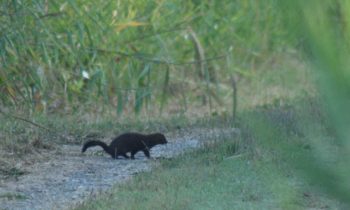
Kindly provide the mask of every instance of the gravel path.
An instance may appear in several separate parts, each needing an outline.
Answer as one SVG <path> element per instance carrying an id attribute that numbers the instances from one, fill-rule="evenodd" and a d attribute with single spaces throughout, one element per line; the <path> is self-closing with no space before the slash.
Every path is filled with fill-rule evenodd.
<path id="1" fill-rule="evenodd" d="M 84 155 L 80 153 L 82 146 L 72 145 L 63 145 L 61 149 L 50 154 L 47 161 L 31 165 L 28 174 L 19 177 L 18 180 L 8 180 L 0 184 L 0 209 L 9 209 L 13 210 L 20 209 L 67 209 L 82 202 L 88 198 L 98 193 L 106 191 L 116 184 L 124 181 L 132 177 L 132 175 L 143 171 L 148 171 L 157 165 L 157 157 L 170 158 L 178 155 L 190 149 L 194 149 L 200 147 L 205 140 L 214 138 L 223 134 L 232 135 L 236 130 L 211 130 L 209 131 L 198 129 L 195 131 L 187 132 L 181 136 L 167 138 L 169 142 L 167 145 L 160 145 L 152 148 L 151 155 L 154 159 L 149 160 L 145 158 L 142 152 L 137 153 L 136 160 L 131 160 L 121 159 L 115 160 L 106 155 L 94 155 L 102 149 L 98 147 L 89 149 Z"/>

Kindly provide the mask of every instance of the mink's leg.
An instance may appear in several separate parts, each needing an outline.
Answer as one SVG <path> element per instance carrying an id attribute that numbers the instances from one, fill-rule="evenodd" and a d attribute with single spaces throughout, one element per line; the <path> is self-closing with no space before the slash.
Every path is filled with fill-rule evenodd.
<path id="1" fill-rule="evenodd" d="M 137 153 L 133 151 L 131 153 L 131 159 L 135 159 L 134 155 Z"/>
<path id="2" fill-rule="evenodd" d="M 121 155 L 127 159 L 130 159 L 130 157 L 125 153 Z"/>
<path id="3" fill-rule="evenodd" d="M 145 149 L 142 150 L 147 158 L 150 158 L 150 154 L 149 150 Z"/>

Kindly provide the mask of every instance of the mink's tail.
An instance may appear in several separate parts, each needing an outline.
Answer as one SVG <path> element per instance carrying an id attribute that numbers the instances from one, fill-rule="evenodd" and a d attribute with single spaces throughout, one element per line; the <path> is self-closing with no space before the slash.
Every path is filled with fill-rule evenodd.
<path id="1" fill-rule="evenodd" d="M 105 143 L 101 141 L 97 140 L 91 140 L 93 141 L 89 141 L 84 144 L 82 149 L 82 153 L 83 153 L 90 147 L 97 146 L 101 146 L 104 150 L 104 151 L 113 156 L 113 152 L 111 148 Z"/>

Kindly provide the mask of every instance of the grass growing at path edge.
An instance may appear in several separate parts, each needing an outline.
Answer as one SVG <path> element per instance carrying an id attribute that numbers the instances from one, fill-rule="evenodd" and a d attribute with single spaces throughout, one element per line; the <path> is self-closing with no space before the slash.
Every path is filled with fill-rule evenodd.
<path id="1" fill-rule="evenodd" d="M 269 195 L 263 192 L 265 185 L 258 175 L 250 161 L 245 157 L 238 154 L 235 157 L 228 148 L 234 147 L 233 142 L 226 141 L 225 144 L 208 147 L 190 154 L 183 155 L 175 160 L 164 160 L 159 168 L 155 169 L 152 173 L 143 173 L 136 176 L 134 180 L 117 188 L 110 194 L 103 195 L 98 199 L 88 203 L 80 209 L 110 209 L 114 208 L 121 209 L 232 209 L 232 206 L 245 206 L 256 207 L 261 206 L 262 201 L 269 207 Z"/>
<path id="2" fill-rule="evenodd" d="M 304 121 L 298 116 L 305 116 L 306 112 L 297 114 L 291 109 L 283 107 L 275 108 L 262 108 L 242 116 L 247 123 L 241 127 L 241 136 L 223 139 L 220 143 L 210 144 L 199 150 L 171 160 L 162 160 L 160 166 L 153 171 L 136 175 L 133 180 L 117 187 L 111 192 L 106 193 L 86 203 L 77 209 L 341 209 L 343 204 L 341 204 L 304 179 L 297 166 L 289 163 L 306 154 L 317 153 L 317 148 L 308 141 L 309 135 L 303 129 L 304 123 L 308 123 L 315 127 L 319 126 L 317 133 L 327 139 L 331 137 L 318 118 L 310 119 Z M 267 138 L 275 138 L 271 141 L 285 141 L 294 145 L 287 155 L 282 155 L 284 151 L 277 147 L 266 147 Z M 265 122 L 276 128 L 275 132 L 271 133 L 261 131 L 260 122 Z M 329 153 L 333 152 L 331 147 Z"/>

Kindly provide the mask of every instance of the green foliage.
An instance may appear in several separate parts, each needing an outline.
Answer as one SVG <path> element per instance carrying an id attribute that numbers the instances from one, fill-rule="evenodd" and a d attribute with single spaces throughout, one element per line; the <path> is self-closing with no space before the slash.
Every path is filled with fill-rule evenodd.
<path id="1" fill-rule="evenodd" d="M 298 34 L 304 37 L 304 46 L 307 57 L 313 68 L 319 89 L 319 94 L 323 99 L 320 105 L 324 108 L 322 111 L 327 113 L 328 126 L 334 133 L 335 139 L 326 139 L 320 136 L 312 142 L 320 153 L 319 158 L 305 159 L 301 165 L 305 164 L 305 171 L 309 176 L 310 179 L 316 182 L 330 193 L 336 197 L 349 205 L 350 195 L 350 183 L 348 178 L 350 174 L 350 169 L 348 165 L 350 158 L 350 135 L 348 131 L 350 123 L 350 115 L 348 111 L 350 104 L 349 96 L 350 86 L 349 61 L 349 39 L 350 33 L 348 25 L 348 21 L 350 17 L 350 6 L 349 2 L 344 0 L 328 1 L 321 2 L 320 1 L 298 1 L 286 3 L 286 5 L 296 8 L 299 13 L 299 17 L 294 20 L 299 22 Z M 330 154 L 329 145 L 333 144 L 329 141 L 333 141 L 340 146 L 337 151 L 333 151 L 336 159 L 336 164 L 330 165 L 325 164 L 329 159 Z"/>
<path id="2" fill-rule="evenodd" d="M 12 108 L 36 119 L 36 113 L 59 113 L 80 115 L 81 119 L 75 119 L 68 124 L 64 121 L 47 122 L 52 119 L 37 119 L 59 130 L 81 133 L 91 127 L 80 128 L 80 122 L 91 121 L 94 116 L 109 117 L 99 129 L 111 130 L 117 115 L 134 113 L 169 114 L 180 115 L 191 109 L 201 116 L 210 108 L 213 115 L 221 115 L 220 109 L 227 110 L 233 95 L 229 79 L 233 74 L 239 78 L 239 106 L 248 109 L 262 104 L 262 109 L 246 118 L 254 132 L 256 139 L 261 139 L 264 149 L 293 156 L 288 163 L 302 169 L 306 177 L 318 184 L 337 198 L 348 204 L 350 197 L 349 167 L 350 135 L 348 131 L 350 120 L 348 109 L 350 105 L 349 94 L 350 85 L 349 62 L 349 33 L 350 5 L 347 0 L 321 1 L 311 0 L 305 1 L 197 0 L 186 1 L 112 0 L 74 0 L 40 1 L 5 0 L 0 3 L 0 107 Z M 5 132 L 3 145 L 14 146 L 12 135 L 19 136 L 15 143 L 28 144 L 27 136 L 41 139 L 43 134 L 17 122 L 13 123 L 5 121 L 0 126 Z M 307 112 L 301 110 L 303 120 L 294 119 L 288 106 L 283 106 L 299 96 L 309 96 L 309 93 L 322 101 Z M 304 60 L 312 65 L 319 91 L 310 86 Z M 281 203 L 286 203 L 296 197 L 294 192 L 280 195 Z M 201 67 L 196 60 L 200 50 L 208 61 Z M 319 119 L 322 124 L 317 124 L 309 114 L 325 114 Z M 311 155 L 300 152 L 300 148 L 313 148 Z M 283 192 L 285 188 L 278 185 L 273 190 Z M 330 155 L 336 164 L 326 164 Z M 270 110 L 270 103 L 282 109 Z M 227 151 L 234 151 L 235 147 L 227 146 Z M 117 124 L 121 130 L 129 127 Z M 309 141 L 303 141 L 300 131 Z M 194 42 L 195 37 L 199 39 L 199 44 Z M 142 126 L 132 126 L 142 130 Z M 285 138 L 292 142 L 284 143 Z M 304 57 L 300 59 L 300 51 Z M 281 178 L 281 183 L 287 179 Z M 253 134 L 246 134 L 252 138 Z"/>
<path id="3" fill-rule="evenodd" d="M 305 157 L 310 157 L 315 148 L 304 147 L 310 142 L 302 135 L 310 135 L 308 131 L 309 127 L 304 127 L 304 123 L 310 126 L 324 126 L 317 112 L 309 112 L 309 106 L 308 101 L 303 101 L 296 107 L 286 107 L 272 106 L 259 108 L 251 112 L 241 113 L 241 133 L 236 136 L 219 135 L 216 144 L 214 139 L 200 149 L 169 160 L 161 160 L 159 166 L 151 172 L 142 173 L 135 176 L 133 180 L 117 186 L 113 190 L 85 203 L 76 209 L 108 209 L 116 207 L 122 209 L 253 209 L 321 209 L 325 208 L 336 209 L 342 209 L 344 205 L 321 192 L 300 175 L 300 165 L 291 163 L 300 158 L 302 153 Z M 326 139 L 333 138 L 332 134 L 320 129 L 319 135 L 324 135 Z M 220 123 L 213 121 L 202 124 L 210 127 Z M 284 146 L 290 147 L 288 155 L 283 152 Z M 229 126 L 229 123 L 221 121 L 221 126 Z M 336 145 L 332 144 L 330 149 L 336 149 Z M 300 116 L 307 116 L 306 120 Z M 332 163 L 327 161 L 327 165 Z"/>
<path id="4" fill-rule="evenodd" d="M 9 200 L 24 200 L 29 198 L 21 194 L 20 194 L 4 193 L 2 194 L 0 194 L 0 198 L 5 198 Z"/>
<path id="5" fill-rule="evenodd" d="M 235 72 L 244 75 L 254 69 L 257 63 L 263 62 L 276 50 L 288 44 L 283 38 L 286 33 L 279 18 L 281 14 L 275 1 L 271 0 L 267 3 L 247 1 L 208 1 L 153 1 L 139 0 L 135 1 L 109 0 L 88 1 L 84 0 L 75 1 L 69 0 L 47 1 L 7 1 L 0 2 L 1 15 L 0 20 L 0 80 L 1 102 L 6 105 L 42 112 L 72 111 L 83 108 L 81 104 L 89 111 L 95 110 L 94 104 L 97 100 L 102 108 L 112 108 L 117 114 L 160 109 L 162 110 L 170 105 L 186 111 L 188 102 L 200 101 L 201 95 L 218 99 L 224 97 L 218 85 L 229 85 L 228 77 Z M 195 48 L 188 32 L 189 27 L 198 37 L 207 59 L 224 55 L 223 57 L 206 62 L 204 77 L 199 76 L 197 67 L 190 63 L 195 60 Z M 227 67 L 227 61 L 233 65 Z M 217 103 L 218 108 L 224 104 Z"/>

